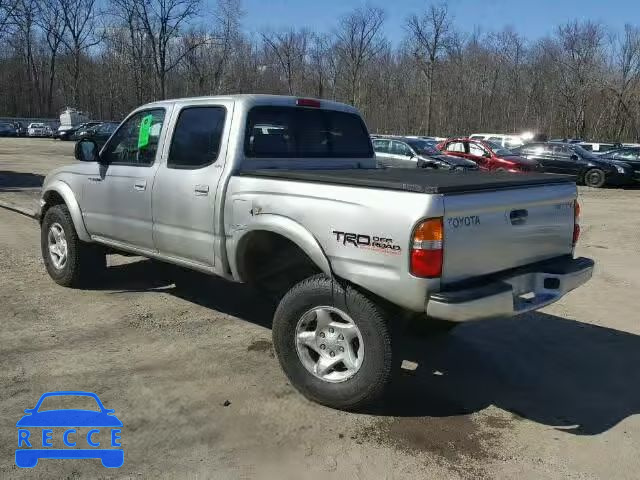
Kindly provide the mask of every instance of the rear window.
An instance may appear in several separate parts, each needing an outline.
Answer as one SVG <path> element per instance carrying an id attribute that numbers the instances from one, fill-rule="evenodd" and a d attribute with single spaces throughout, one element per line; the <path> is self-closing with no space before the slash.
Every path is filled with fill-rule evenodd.
<path id="1" fill-rule="evenodd" d="M 252 108 L 248 115 L 245 138 L 245 155 L 249 157 L 330 158 L 348 157 L 353 158 L 364 158 L 373 156 L 371 141 L 362 119 L 357 115 L 340 111 L 290 107 L 277 107 L 266 106 Z"/>

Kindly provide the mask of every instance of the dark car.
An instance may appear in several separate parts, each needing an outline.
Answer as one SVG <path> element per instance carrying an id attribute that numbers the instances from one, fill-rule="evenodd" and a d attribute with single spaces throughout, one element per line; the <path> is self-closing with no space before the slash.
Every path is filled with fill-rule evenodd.
<path id="1" fill-rule="evenodd" d="M 634 172 L 633 176 L 634 180 L 640 182 L 640 147 L 623 147 L 611 150 L 598 155 L 599 160 L 600 159 L 616 162 L 621 162 L 630 166 Z"/>
<path id="2" fill-rule="evenodd" d="M 628 162 L 607 159 L 596 155 L 575 144 L 549 142 L 545 143 L 533 143 L 517 148 L 518 153 L 524 157 L 538 161 L 542 166 L 543 171 L 551 173 L 571 174 L 577 176 L 579 182 L 591 187 L 599 188 L 607 184 L 627 184 L 633 181 L 634 169 Z"/>
<path id="3" fill-rule="evenodd" d="M 77 136 L 79 140 L 86 138 L 93 140 L 101 148 L 106 142 L 117 128 L 120 123 L 114 122 L 105 122 L 94 126 L 77 132 Z"/>
<path id="4" fill-rule="evenodd" d="M 16 127 L 11 123 L 6 123 L 2 122 L 4 123 L 0 123 L 0 137 L 14 137 L 18 136 L 18 133 Z"/>
<path id="5" fill-rule="evenodd" d="M 457 171 L 470 170 L 477 170 L 478 168 L 474 162 L 461 158 L 449 155 L 445 155 L 434 147 L 433 142 L 427 140 L 412 138 L 397 137 L 395 138 L 377 138 L 373 140 L 373 144 L 376 155 L 378 166 L 384 168 L 388 167 L 403 168 L 421 168 L 440 169 Z"/>
<path id="6" fill-rule="evenodd" d="M 11 122 L 12 126 L 15 128 L 17 137 L 18 136 L 25 136 L 27 132 L 27 130 L 25 126 L 22 122 L 16 121 L 15 122 Z"/>
<path id="7" fill-rule="evenodd" d="M 438 144 L 437 148 L 441 151 L 449 155 L 465 158 L 476 163 L 481 170 L 491 171 L 514 172 L 520 172 L 539 171 L 539 166 L 536 161 L 527 159 L 498 144 L 489 141 L 477 140 L 466 138 L 452 138 Z"/>
<path id="8" fill-rule="evenodd" d="M 64 130 L 58 132 L 58 138 L 61 140 L 76 140 L 79 138 L 78 135 L 79 132 L 85 131 L 90 128 L 100 125 L 101 122 L 95 121 L 86 122 L 72 128 Z"/>

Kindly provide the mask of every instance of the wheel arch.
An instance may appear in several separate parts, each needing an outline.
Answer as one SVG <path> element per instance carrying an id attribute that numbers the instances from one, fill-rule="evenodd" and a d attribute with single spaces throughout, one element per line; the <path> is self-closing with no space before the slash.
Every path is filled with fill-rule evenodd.
<path id="1" fill-rule="evenodd" d="M 328 276 L 332 275 L 330 263 L 318 241 L 305 227 L 290 218 L 278 215 L 268 214 L 262 214 L 250 224 L 234 242 L 234 251 L 231 257 L 231 269 L 237 279 L 241 281 L 247 281 L 247 253 L 252 244 L 260 235 L 269 234 L 282 238 L 294 245 L 314 264 L 317 269 Z"/>
<path id="2" fill-rule="evenodd" d="M 41 206 L 39 216 L 39 220 L 41 223 L 47 210 L 55 205 L 61 204 L 65 204 L 69 211 L 74 224 L 75 229 L 79 238 L 83 241 L 90 243 L 91 239 L 85 225 L 80 207 L 70 186 L 60 180 L 56 180 L 47 186 L 41 197 Z"/>

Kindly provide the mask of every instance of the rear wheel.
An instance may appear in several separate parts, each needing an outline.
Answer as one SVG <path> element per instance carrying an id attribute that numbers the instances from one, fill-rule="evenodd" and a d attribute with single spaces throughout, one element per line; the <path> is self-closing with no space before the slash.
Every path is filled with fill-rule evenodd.
<path id="1" fill-rule="evenodd" d="M 353 410 L 379 399 L 390 380 L 392 367 L 391 335 L 389 329 L 387 313 L 377 304 L 360 292 L 350 286 L 344 287 L 325 275 L 316 275 L 295 285 L 282 299 L 275 313 L 273 324 L 273 334 L 274 346 L 282 368 L 294 387 L 309 399 L 334 408 Z"/>
<path id="2" fill-rule="evenodd" d="M 596 168 L 594 168 L 587 171 L 584 175 L 584 185 L 595 188 L 601 188 L 605 183 L 606 179 L 605 174 L 603 170 Z"/>
<path id="3" fill-rule="evenodd" d="M 103 274 L 106 267 L 106 258 L 105 251 L 99 246 L 81 241 L 78 237 L 70 214 L 66 205 L 55 205 L 47 210 L 41 225 L 41 248 L 43 259 L 48 273 L 55 282 L 63 286 L 74 287 L 80 287 L 88 284 Z"/>

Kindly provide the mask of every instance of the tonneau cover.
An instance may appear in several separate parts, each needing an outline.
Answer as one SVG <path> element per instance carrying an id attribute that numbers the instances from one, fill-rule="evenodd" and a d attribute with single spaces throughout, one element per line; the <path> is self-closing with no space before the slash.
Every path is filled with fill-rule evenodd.
<path id="1" fill-rule="evenodd" d="M 279 179 L 385 189 L 437 194 L 469 192 L 571 182 L 575 182 L 575 177 L 568 175 L 562 175 L 539 173 L 484 172 L 480 171 L 454 172 L 423 169 L 351 169 L 329 170 L 304 170 L 263 169 L 238 172 L 240 176 L 262 177 Z"/>

